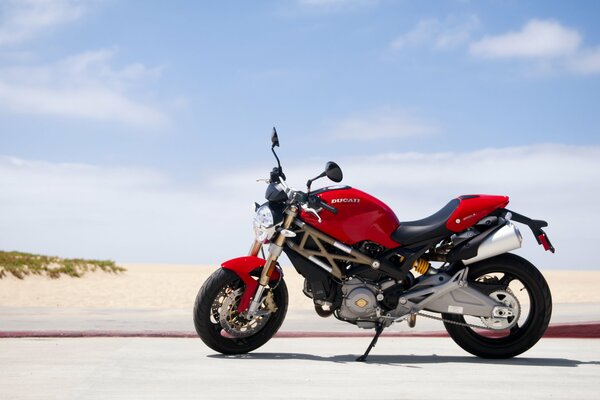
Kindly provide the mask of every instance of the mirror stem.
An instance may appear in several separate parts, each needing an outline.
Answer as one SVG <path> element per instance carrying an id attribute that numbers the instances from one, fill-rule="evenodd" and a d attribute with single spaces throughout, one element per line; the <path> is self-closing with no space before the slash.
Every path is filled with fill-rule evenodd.
<path id="1" fill-rule="evenodd" d="M 281 171 L 281 166 L 280 161 L 274 149 L 275 146 L 272 146 L 271 150 L 275 157 L 277 161 L 279 170 Z"/>
<path id="2" fill-rule="evenodd" d="M 310 190 L 312 182 L 325 176 L 326 175 L 325 171 L 318 176 L 312 179 L 309 179 L 307 182 L 307 193 L 310 193 Z"/>

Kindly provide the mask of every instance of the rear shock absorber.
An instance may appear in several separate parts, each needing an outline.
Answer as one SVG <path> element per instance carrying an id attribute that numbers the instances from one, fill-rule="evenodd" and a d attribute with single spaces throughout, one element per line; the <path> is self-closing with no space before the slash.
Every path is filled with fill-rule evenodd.
<path id="1" fill-rule="evenodd" d="M 420 259 L 415 260 L 412 266 L 411 265 L 411 269 L 413 269 L 420 274 L 423 275 L 427 274 L 430 271 L 431 265 L 428 261 L 423 258 L 418 258 Z M 404 256 L 400 255 L 400 262 L 404 262 L 406 258 Z"/>
<path id="2" fill-rule="evenodd" d="M 419 259 L 415 261 L 412 267 L 415 271 L 422 275 L 426 275 L 429 270 L 431 266 L 429 262 L 423 258 L 419 258 Z"/>

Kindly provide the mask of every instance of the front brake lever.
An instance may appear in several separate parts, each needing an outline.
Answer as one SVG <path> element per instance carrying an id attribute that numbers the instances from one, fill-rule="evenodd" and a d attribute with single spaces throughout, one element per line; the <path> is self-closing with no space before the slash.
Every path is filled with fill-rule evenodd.
<path id="1" fill-rule="evenodd" d="M 313 208 L 311 208 L 306 205 L 302 205 L 302 209 L 306 212 L 310 213 L 314 215 L 315 215 L 318 220 L 319 223 L 323 222 L 320 216 L 317 211 Z"/>

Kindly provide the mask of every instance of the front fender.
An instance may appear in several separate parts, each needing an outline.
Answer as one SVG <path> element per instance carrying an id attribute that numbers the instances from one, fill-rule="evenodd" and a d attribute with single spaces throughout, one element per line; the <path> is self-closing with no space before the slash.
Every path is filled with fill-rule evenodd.
<path id="1" fill-rule="evenodd" d="M 241 313 L 247 310 L 258 287 L 258 281 L 250 274 L 254 271 L 263 267 L 266 263 L 265 259 L 255 256 L 243 256 L 226 261 L 221 264 L 222 268 L 233 271 L 243 281 L 246 287 L 238 306 L 238 312 Z M 275 268 L 271 274 L 270 281 L 277 281 L 281 278 L 282 274 L 278 268 Z"/>
<path id="2" fill-rule="evenodd" d="M 233 271 L 237 273 L 239 272 L 245 274 L 249 273 L 255 269 L 262 267 L 266 264 L 266 260 L 262 258 L 255 256 L 244 256 L 225 261 L 221 265 L 224 269 L 228 269 Z"/>

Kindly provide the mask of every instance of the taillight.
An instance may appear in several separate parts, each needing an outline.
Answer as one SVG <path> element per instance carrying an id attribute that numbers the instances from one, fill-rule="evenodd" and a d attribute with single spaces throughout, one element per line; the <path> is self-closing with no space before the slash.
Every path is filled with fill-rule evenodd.
<path id="1" fill-rule="evenodd" d="M 545 251 L 551 251 L 553 254 L 555 251 L 554 247 L 550 244 L 549 240 L 546 235 L 547 234 L 543 233 L 537 236 L 538 242 L 540 244 L 544 247 Z"/>

